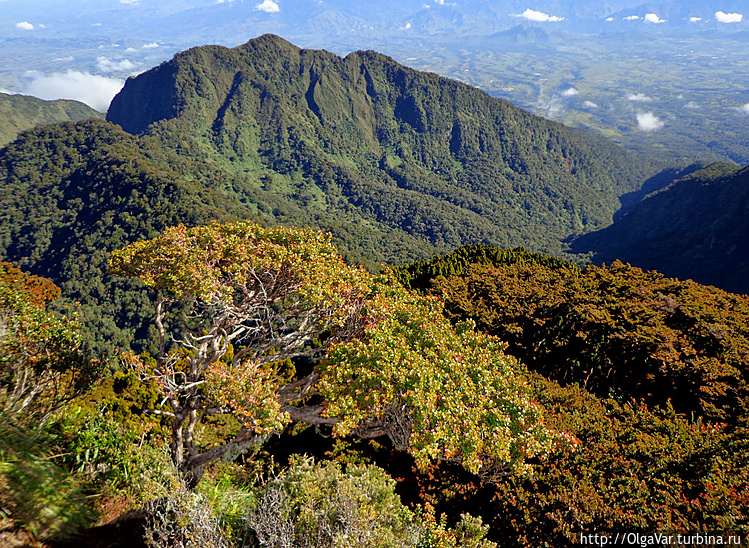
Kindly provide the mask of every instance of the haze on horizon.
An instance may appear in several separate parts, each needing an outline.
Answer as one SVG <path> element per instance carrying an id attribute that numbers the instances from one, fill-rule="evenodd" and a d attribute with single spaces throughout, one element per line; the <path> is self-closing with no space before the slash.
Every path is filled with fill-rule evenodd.
<path id="1" fill-rule="evenodd" d="M 427 70 L 474 85 L 540 115 L 568 124 L 595 129 L 623 144 L 633 146 L 661 146 L 685 148 L 684 156 L 700 155 L 749 163 L 749 152 L 729 147 L 731 141 L 744 137 L 749 118 L 749 7 L 741 0 L 685 0 L 677 4 L 663 0 L 643 7 L 641 0 L 519 0 L 388 0 L 351 3 L 344 0 L 0 0 L 0 92 L 29 94 L 45 99 L 68 98 L 82 101 L 103 112 L 126 79 L 171 58 L 177 52 L 197 45 L 216 44 L 233 47 L 264 33 L 275 33 L 301 47 L 320 48 L 342 55 L 357 50 L 372 48 L 418 70 Z M 727 128 L 726 143 L 715 149 L 703 143 L 714 127 Z"/>

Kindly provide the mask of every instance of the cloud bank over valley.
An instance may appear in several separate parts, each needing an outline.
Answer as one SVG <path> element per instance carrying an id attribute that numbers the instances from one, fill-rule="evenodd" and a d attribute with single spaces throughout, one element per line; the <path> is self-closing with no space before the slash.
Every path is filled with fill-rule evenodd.
<path id="1" fill-rule="evenodd" d="M 114 96 L 121 90 L 125 80 L 97 75 L 86 72 L 69 70 L 66 72 L 47 75 L 34 71 L 28 71 L 21 94 L 30 95 L 46 100 L 69 99 L 80 101 L 101 112 L 105 112 Z"/>
<path id="2" fill-rule="evenodd" d="M 641 112 L 636 115 L 639 130 L 645 132 L 653 132 L 662 129 L 666 124 L 652 112 Z"/>

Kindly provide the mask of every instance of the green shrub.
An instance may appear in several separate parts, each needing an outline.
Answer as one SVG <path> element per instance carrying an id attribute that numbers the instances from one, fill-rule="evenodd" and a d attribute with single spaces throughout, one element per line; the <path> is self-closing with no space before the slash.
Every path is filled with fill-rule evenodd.
<path id="1" fill-rule="evenodd" d="M 68 313 L 61 317 L 47 311 L 47 303 L 59 296 L 60 290 L 49 280 L 24 273 L 8 263 L 0 262 L 0 412 L 26 422 L 27 427 L 41 425 L 77 395 L 88 389 L 100 374 L 100 362 L 90 356 L 80 337 L 77 313 Z"/>
<path id="2" fill-rule="evenodd" d="M 577 449 L 560 452 L 536 467 L 534 475 L 527 477 L 509 477 L 497 485 L 492 508 L 492 532 L 503 534 L 509 547 L 535 546 L 556 548 L 579 545 L 579 534 L 604 534 L 620 532 L 719 532 L 746 535 L 749 511 L 746 493 L 749 486 L 746 431 L 723 428 L 687 418 L 674 412 L 673 408 L 651 408 L 633 401 L 624 405 L 611 400 L 601 401 L 577 387 L 561 387 L 553 382 L 538 378 L 541 403 L 547 410 L 550 422 L 576 436 L 580 441 Z"/>
<path id="3" fill-rule="evenodd" d="M 146 504 L 146 516 L 145 539 L 148 546 L 154 548 L 230 548 L 224 535 L 220 521 L 204 496 L 189 490 L 177 477 L 175 469 L 167 495 Z"/>
<path id="4" fill-rule="evenodd" d="M 130 421 L 120 422 L 104 412 L 87 407 L 77 407 L 68 411 L 57 423 L 61 443 L 65 448 L 65 462 L 70 469 L 86 476 L 93 485 L 102 492 L 124 494 L 130 501 L 130 506 L 134 507 L 164 493 L 164 485 L 171 474 L 168 454 L 163 449 L 164 443 L 158 430 L 154 430 L 154 423 Z"/>
<path id="5" fill-rule="evenodd" d="M 286 474 L 262 487 L 257 505 L 247 516 L 247 524 L 254 532 L 261 546 L 301 546 L 304 540 L 314 547 L 340 546 L 361 547 L 389 547 L 414 545 L 417 534 L 409 512 L 394 492 L 395 482 L 381 470 L 373 466 L 361 467 L 349 467 L 346 474 L 336 462 L 316 466 L 309 461 L 296 463 Z"/>
<path id="6" fill-rule="evenodd" d="M 480 331 L 495 335 L 508 344 L 507 353 L 516 357 L 530 369 L 566 384 L 578 384 L 601 397 L 612 396 L 623 402 L 630 398 L 643 399 L 650 405 L 665 406 L 669 400 L 678 412 L 697 414 L 713 421 L 734 422 L 745 412 L 749 390 L 747 365 L 749 361 L 749 298 L 691 282 L 671 279 L 617 262 L 607 267 L 588 266 L 584 271 L 570 265 L 564 266 L 529 261 L 504 264 L 477 263 L 465 266 L 458 275 L 439 275 L 431 280 L 431 291 L 445 298 L 445 313 L 455 322 L 474 319 Z"/>
<path id="7" fill-rule="evenodd" d="M 208 503 L 221 518 L 227 538 L 233 543 L 242 546 L 246 545 L 250 540 L 251 535 L 245 528 L 245 518 L 251 508 L 257 504 L 257 490 L 256 486 L 261 473 L 259 469 L 267 465 L 262 458 L 241 465 L 236 462 L 230 462 L 222 461 L 213 466 L 206 474 L 196 490 Z"/>
<path id="8" fill-rule="evenodd" d="M 449 529 L 444 517 L 437 519 L 429 506 L 415 513 L 404 506 L 395 491 L 395 482 L 382 470 L 375 466 L 348 466 L 345 472 L 338 463 L 330 462 L 316 465 L 310 461 L 297 461 L 283 476 L 264 485 L 259 489 L 257 502 L 247 516 L 246 523 L 259 545 L 280 548 L 303 546 L 313 548 L 391 548 L 395 547 L 432 548 L 492 548 L 494 544 L 484 540 L 487 530 L 478 518 L 465 515 L 455 529 Z"/>

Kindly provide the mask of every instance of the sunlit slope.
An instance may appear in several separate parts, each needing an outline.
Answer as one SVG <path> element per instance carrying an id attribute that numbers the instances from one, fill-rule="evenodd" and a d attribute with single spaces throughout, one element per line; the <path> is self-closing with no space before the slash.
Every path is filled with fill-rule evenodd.
<path id="1" fill-rule="evenodd" d="M 68 121 L 78 121 L 90 118 L 103 118 L 103 114 L 80 102 L 67 100 L 47 101 L 34 97 L 21 95 L 12 95 L 0 93 L 0 147 L 12 141 L 23 131 L 39 125 Z"/>
<path id="2" fill-rule="evenodd" d="M 535 116 L 462 83 L 409 69 L 375 52 L 355 52 L 343 58 L 324 51 L 302 50 L 275 36 L 265 35 L 233 49 L 216 46 L 198 47 L 176 55 L 174 59 L 129 81 L 111 105 L 107 118 L 131 133 L 155 136 L 168 148 L 222 169 L 231 181 L 231 191 L 275 217 L 284 215 L 284 207 L 263 208 L 266 193 L 293 203 L 305 213 L 301 218 L 283 218 L 283 222 L 333 217 L 343 224 L 402 232 L 426 243 L 421 253 L 384 248 L 375 241 L 369 252 L 379 260 L 399 262 L 469 242 L 485 242 L 503 246 L 524 245 L 535 250 L 559 252 L 562 237 L 607 226 L 618 204 L 617 196 L 637 188 L 654 169 L 650 163 L 607 142 Z"/>

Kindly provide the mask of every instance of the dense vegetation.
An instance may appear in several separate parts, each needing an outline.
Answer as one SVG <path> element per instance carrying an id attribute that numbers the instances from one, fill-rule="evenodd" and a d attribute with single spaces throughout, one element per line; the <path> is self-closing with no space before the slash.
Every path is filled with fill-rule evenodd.
<path id="1" fill-rule="evenodd" d="M 145 340 L 149 333 L 144 319 L 150 314 L 150 304 L 129 282 L 112 280 L 106 273 L 106 261 L 111 251 L 132 241 L 152 236 L 170 225 L 179 223 L 200 224 L 209 220 L 252 216 L 246 207 L 228 200 L 211 188 L 181 176 L 162 162 L 154 161 L 139 141 L 104 121 L 92 121 L 45 126 L 24 134 L 1 153 L 0 166 L 2 212 L 0 216 L 0 254 L 23 268 L 56 281 L 63 291 L 64 303 L 80 302 L 79 316 L 90 341 L 98 348 L 110 351 L 128 347 L 135 340 Z"/>
<path id="2" fill-rule="evenodd" d="M 117 268 L 142 277 L 166 307 L 194 303 L 184 323 L 165 313 L 163 326 L 191 328 L 164 355 L 140 355 L 137 369 L 116 372 L 35 429 L 24 429 L 33 416 L 5 411 L 0 432 L 11 451 L 0 452 L 0 487 L 11 517 L 32 533 L 60 538 L 147 502 L 124 529 L 152 544 L 204 542 L 213 546 L 308 540 L 320 548 L 347 537 L 350 546 L 481 547 L 576 546 L 580 535 L 637 532 L 749 534 L 746 389 L 749 307 L 747 298 L 623 265 L 582 268 L 545 255 L 478 245 L 395 270 L 408 285 L 441 295 L 456 329 L 450 328 L 438 300 L 406 291 L 391 278 L 378 288 L 376 277 L 328 258 L 330 237 L 291 229 L 269 230 L 243 223 L 188 230 L 180 227 L 114 254 Z M 254 448 L 233 464 L 213 461 L 194 492 L 186 489 L 162 449 L 176 439 L 189 441 L 184 454 L 208 465 L 202 454 L 225 455 L 227 443 Z M 37 310 L 58 293 L 50 283 L 7 266 L 3 271 L 7 291 L 25 296 Z M 291 305 L 289 319 L 268 321 L 287 326 L 269 339 L 260 327 L 264 316 L 240 315 L 242 300 L 264 292 L 279 296 L 274 315 Z M 284 342 L 304 324 L 326 332 L 302 353 L 280 349 L 260 361 L 244 362 L 243 349 Z M 335 297 L 343 316 L 330 315 L 332 324 L 305 321 L 298 306 L 330 307 L 324 281 L 347 285 L 341 277 L 355 276 L 351 303 Z M 238 318 L 252 328 L 249 338 L 238 328 L 234 346 L 207 336 L 225 318 Z M 527 473 L 487 473 L 490 454 L 510 463 L 513 453 Z M 175 438 L 174 415 L 191 404 L 201 419 Z M 501 415 L 527 399 L 536 402 L 507 423 Z M 550 447 L 542 431 L 527 426 L 543 416 L 543 429 L 558 440 Z M 281 438 L 242 434 L 283 428 Z M 497 442 L 508 434 L 522 441 L 515 449 Z M 363 332 L 348 313 L 361 306 Z M 163 412 L 164 396 L 178 403 L 171 414 Z M 190 363 L 206 365 L 199 377 L 190 374 Z M 324 463 L 292 456 L 301 452 L 317 455 Z M 321 429 L 338 437 L 312 441 Z M 530 373 L 503 352 L 522 357 Z M 259 267 L 268 280 L 245 276 Z M 364 302 L 354 295 L 359 290 L 374 291 Z M 74 361 L 66 369 L 77 373 L 84 362 Z M 400 448 L 417 457 L 394 458 Z M 519 429 L 511 425 L 521 415 L 527 423 Z M 207 408 L 218 403 L 225 418 Z M 1 302 L 6 318 L 14 305 Z M 53 492 L 44 489 L 50 481 L 61 487 Z"/>
<path id="3" fill-rule="evenodd" d="M 200 157 L 230 174 L 234 192 L 257 204 L 264 199 L 263 189 L 291 201 L 323 229 L 332 217 L 368 230 L 371 239 L 358 245 L 358 251 L 377 262 L 396 263 L 424 257 L 433 249 L 447 250 L 475 240 L 504 246 L 525 245 L 540 250 L 559 252 L 561 237 L 609 225 L 619 195 L 635 189 L 656 170 L 650 160 L 630 154 L 593 135 L 580 133 L 530 114 L 467 85 L 430 74 L 417 72 L 375 52 L 355 52 L 344 59 L 323 51 L 302 50 L 277 37 L 266 35 L 233 49 L 214 46 L 194 48 L 148 72 L 129 80 L 108 111 L 107 119 L 131 133 L 152 135 L 178 153 Z M 388 243 L 406 233 L 429 245 L 390 248 L 376 239 L 383 232 Z"/>
<path id="4" fill-rule="evenodd" d="M 600 396 L 612 396 L 624 402 L 632 398 L 663 406 L 670 402 L 677 411 L 734 423 L 743 413 L 748 387 L 746 365 L 749 361 L 749 347 L 744 336 L 749 327 L 749 302 L 747 298 L 689 281 L 681 281 L 616 262 L 607 267 L 589 266 L 583 270 L 572 264 L 519 250 L 509 252 L 481 246 L 470 246 L 429 262 L 402 268 L 401 278 L 444 298 L 448 316 L 457 319 L 472 318 L 483 331 L 497 335 L 509 345 L 507 350 L 534 370 L 566 384 L 575 383 Z"/>
<path id="5" fill-rule="evenodd" d="M 0 151 L 0 256 L 31 272 L 55 280 L 67 300 L 79 302 L 84 335 L 97 349 L 146 348 L 149 332 L 143 318 L 148 305 L 129 283 L 107 278 L 105 260 L 111 250 L 152 235 L 173 224 L 198 225 L 210 220 L 251 219 L 267 226 L 306 226 L 330 231 L 347 261 L 375 267 L 381 263 L 399 264 L 474 241 L 560 252 L 562 238 L 609 224 L 621 194 L 637 189 L 654 165 L 608 143 L 533 116 L 464 84 L 414 71 L 372 52 L 359 52 L 342 59 L 326 52 L 301 50 L 276 37 L 264 36 L 237 48 L 206 47 L 193 49 L 130 81 L 113 103 L 107 117 L 138 137 L 98 120 L 33 129 Z"/>
<path id="6" fill-rule="evenodd" d="M 123 529 L 106 529 L 110 537 L 155 546 L 293 544 L 435 548 L 580 545 L 580 534 L 714 531 L 749 536 L 747 429 L 749 298 L 623 264 L 583 267 L 540 253 L 475 244 L 426 260 L 436 250 L 475 240 L 559 251 L 562 237 L 607 224 L 619 194 L 636 191 L 649 166 L 631 167 L 622 151 L 530 116 L 469 87 L 408 69 L 369 51 L 341 57 L 299 49 L 267 35 L 239 48 L 198 47 L 129 82 L 110 114 L 135 136 L 108 122 L 96 120 L 34 128 L 0 151 L 0 255 L 16 264 L 0 264 L 0 493 L 3 516 L 31 536 L 82 545 L 74 534 L 137 508 Z M 625 211 L 621 223 L 661 197 L 689 189 L 716 201 L 713 187 L 740 192 L 746 172 L 720 166 L 663 173 L 649 182 L 656 190 L 674 175 L 682 179 Z M 375 261 L 420 261 L 374 275 Z M 719 194 L 725 213 L 737 213 L 744 203 Z M 278 227 L 294 222 L 334 232 Z M 366 257 L 370 271 L 354 265 Z"/>
<path id="7" fill-rule="evenodd" d="M 89 358 L 78 333 L 77 319 L 73 313 L 60 318 L 45 311 L 47 303 L 59 297 L 60 290 L 48 280 L 26 274 L 8 263 L 0 263 L 0 399 L 2 403 L 1 412 L 11 417 L 19 415 L 24 415 L 28 421 L 43 423 L 95 379 L 96 361 Z"/>
<path id="8" fill-rule="evenodd" d="M 19 95 L 11 95 L 0 93 L 0 148 L 13 140 L 22 132 L 39 125 L 70 121 L 79 121 L 91 118 L 104 118 L 103 114 L 80 102 L 68 100 L 45 101 L 35 97 Z"/>
<path id="9" fill-rule="evenodd" d="M 747 501 L 744 495 L 749 479 L 746 474 L 747 381 L 749 377 L 749 299 L 689 281 L 680 281 L 617 262 L 608 267 L 581 267 L 519 249 L 509 251 L 483 246 L 466 246 L 453 253 L 397 269 L 400 279 L 410 286 L 444 297 L 446 314 L 455 321 L 474 320 L 480 330 L 499 336 L 508 343 L 507 351 L 539 374 L 535 381 L 541 401 L 555 426 L 577 437 L 581 442 L 576 451 L 563 451 L 537 468 L 533 478 L 512 478 L 483 493 L 477 486 L 452 488 L 458 504 L 486 506 L 485 518 L 493 513 L 492 531 L 501 531 L 509 546 L 573 546 L 582 531 L 719 531 L 746 534 Z M 452 480 L 436 478 L 424 495 L 428 498 Z"/>
<path id="10" fill-rule="evenodd" d="M 717 163 L 685 175 L 665 188 L 650 194 L 608 228 L 580 237 L 573 242 L 573 248 L 580 252 L 593 251 L 595 262 L 609 262 L 619 259 L 644 268 L 657 270 L 671 276 L 693 279 L 701 283 L 716 285 L 727 290 L 749 294 L 749 244 L 746 239 L 749 231 L 749 168 Z"/>
<path id="11" fill-rule="evenodd" d="M 171 459 L 196 485 L 205 466 L 248 443 L 259 443 L 294 420 L 318 427 L 329 426 L 337 437 L 351 433 L 364 438 L 388 437 L 396 449 L 410 452 L 421 467 L 436 459 L 458 463 L 474 473 L 487 478 L 525 467 L 525 459 L 548 452 L 556 443 L 556 434 L 544 428 L 541 412 L 531 401 L 522 375 L 502 354 L 503 344 L 490 336 L 476 334 L 470 322 L 452 328 L 443 316 L 439 302 L 407 293 L 388 275 L 373 277 L 362 268 L 345 265 L 328 237 L 310 230 L 282 228 L 265 229 L 253 223 L 242 222 L 191 228 L 173 227 L 154 239 L 135 243 L 113 253 L 110 263 L 114 274 L 136 276 L 154 290 L 155 325 L 159 333 L 159 351 L 155 358 L 127 358 L 144 379 L 157 380 L 170 409 L 151 412 L 172 419 Z M 204 416 L 232 414 L 242 426 L 234 440 L 201 453 L 194 434 Z M 286 360 L 308 358 L 320 362 L 319 366 L 284 383 Z M 175 327 L 169 325 L 170 314 L 184 319 Z M 444 384 L 454 387 L 445 393 Z"/>
<path id="12" fill-rule="evenodd" d="M 451 529 L 426 506 L 408 510 L 395 495 L 393 482 L 375 467 L 297 464 L 275 481 L 230 481 L 226 487 L 245 495 L 234 510 L 221 510 L 187 489 L 203 483 L 203 467 L 222 459 L 230 462 L 295 421 L 331 427 L 334 437 L 390 438 L 394 450 L 412 453 L 420 469 L 443 459 L 489 479 L 527 467 L 526 460 L 570 444 L 570 437 L 543 426 L 543 410 L 531 401 L 523 368 L 502 354 L 502 345 L 491 336 L 475 333 L 468 323 L 452 328 L 435 300 L 407 292 L 390 278 L 377 279 L 360 267 L 345 266 L 326 234 L 303 229 L 265 229 L 249 221 L 193 228 L 173 227 L 151 240 L 137 242 L 112 255 L 115 272 L 139 277 L 156 292 L 156 324 L 160 333 L 160 352 L 128 372 L 121 370 L 78 399 L 82 384 L 61 381 L 91 378 L 91 359 L 68 360 L 77 349 L 75 324 L 57 336 L 58 321 L 43 309 L 47 298 L 60 292 L 49 282 L 6 265 L 2 268 L 3 368 L 0 378 L 0 434 L 8 446 L 0 454 L 0 488 L 12 519 L 32 533 L 62 539 L 111 510 L 108 497 L 119 496 L 127 507 L 159 494 L 142 508 L 144 535 L 149 546 L 196 545 L 226 546 L 241 539 L 253 544 L 305 538 L 315 546 L 403 546 L 447 548 L 463 545 L 491 548 L 480 520 L 468 516 Z M 168 309 L 178 305 L 183 338 L 165 337 Z M 52 397 L 57 413 L 34 427 L 35 409 Z M 171 467 L 158 457 L 158 448 L 170 431 Z M 221 428 L 201 427 L 201 419 L 229 415 Z M 314 358 L 315 369 L 310 373 L 296 371 L 300 358 Z M 87 491 L 104 498 L 92 506 L 85 503 Z M 50 481 L 62 484 L 56 495 L 45 490 Z M 215 511 L 236 519 L 232 524 L 218 521 Z M 123 355 L 120 368 L 139 358 Z M 219 480 L 213 471 L 208 482 L 215 489 Z M 274 469 L 273 460 L 254 462 Z M 158 423 L 165 416 L 172 425 Z"/>

